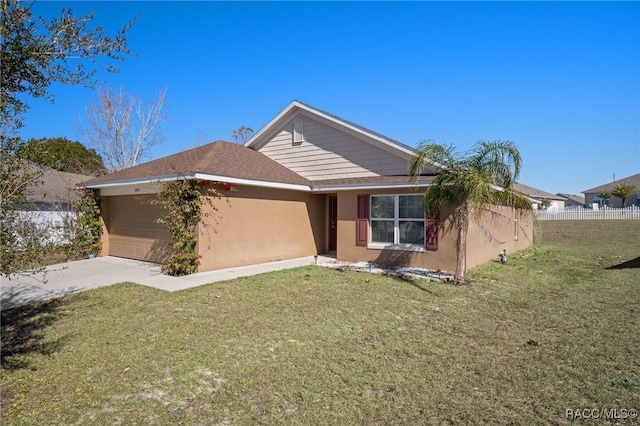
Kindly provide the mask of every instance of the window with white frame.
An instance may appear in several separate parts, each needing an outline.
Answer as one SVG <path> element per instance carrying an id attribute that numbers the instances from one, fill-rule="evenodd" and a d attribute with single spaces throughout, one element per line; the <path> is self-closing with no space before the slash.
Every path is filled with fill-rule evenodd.
<path id="1" fill-rule="evenodd" d="M 418 246 L 424 247 L 425 231 L 425 219 L 422 195 L 370 195 L 370 208 L 371 244 L 392 245 L 390 244 Z"/>

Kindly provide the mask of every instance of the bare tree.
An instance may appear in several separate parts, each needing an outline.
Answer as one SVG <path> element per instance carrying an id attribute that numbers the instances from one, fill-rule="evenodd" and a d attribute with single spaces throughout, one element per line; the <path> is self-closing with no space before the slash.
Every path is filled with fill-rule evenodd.
<path id="1" fill-rule="evenodd" d="M 248 140 L 249 140 L 254 133 L 254 130 L 250 127 L 240 126 L 240 127 L 232 132 L 232 139 L 233 137 L 235 143 L 242 144 L 243 144 Z"/>
<path id="2" fill-rule="evenodd" d="M 81 129 L 85 136 L 89 145 L 93 146 L 102 157 L 109 172 L 116 171 L 136 165 L 140 160 L 148 155 L 151 147 L 162 142 L 164 137 L 160 126 L 169 118 L 165 109 L 167 89 L 159 90 L 156 96 L 147 102 L 127 92 L 121 87 L 116 93 L 110 88 L 99 88 L 97 103 L 91 104 L 85 108 L 87 123 L 81 122 Z"/>

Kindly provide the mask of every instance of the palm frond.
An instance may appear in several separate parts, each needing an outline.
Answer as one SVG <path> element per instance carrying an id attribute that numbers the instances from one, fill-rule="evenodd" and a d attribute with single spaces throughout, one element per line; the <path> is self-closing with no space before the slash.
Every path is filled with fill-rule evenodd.
<path id="1" fill-rule="evenodd" d="M 425 169 L 429 165 L 434 165 L 443 169 L 447 169 L 456 163 L 455 158 L 456 154 L 453 146 L 448 146 L 437 144 L 430 140 L 426 140 L 419 143 L 417 147 L 417 152 L 408 163 L 408 175 L 415 181 Z"/>
<path id="2" fill-rule="evenodd" d="M 520 174 L 522 165 L 522 159 L 518 150 L 514 143 L 510 141 L 479 141 L 473 147 L 469 155 L 468 159 L 470 166 L 477 169 L 490 171 L 493 183 L 505 187 L 510 187 L 516 181 Z"/>

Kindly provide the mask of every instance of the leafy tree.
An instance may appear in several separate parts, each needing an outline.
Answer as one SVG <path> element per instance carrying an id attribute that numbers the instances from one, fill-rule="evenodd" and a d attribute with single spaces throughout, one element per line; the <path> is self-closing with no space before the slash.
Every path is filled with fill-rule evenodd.
<path id="1" fill-rule="evenodd" d="M 490 206 L 506 206 L 511 207 L 522 213 L 531 213 L 532 205 L 525 196 L 512 189 L 512 185 L 520 174 L 522 161 L 519 152 L 513 142 L 491 142 L 479 141 L 468 153 L 457 153 L 453 146 L 445 146 L 428 141 L 420 144 L 417 152 L 409 163 L 409 175 L 415 179 L 421 174 L 427 165 L 436 165 L 442 169 L 424 192 L 424 206 L 428 217 L 434 217 L 441 206 L 447 205 L 453 208 L 452 225 L 457 228 L 456 250 L 457 254 L 456 269 L 454 275 L 456 284 L 463 284 L 466 270 L 466 245 L 470 220 L 479 221 L 483 214 L 497 214 Z"/>
<path id="2" fill-rule="evenodd" d="M 146 101 L 127 92 L 122 87 L 116 92 L 109 88 L 100 88 L 98 92 L 98 101 L 85 108 L 87 123 L 82 123 L 82 130 L 89 144 L 95 148 L 105 161 L 107 169 L 111 172 L 134 166 L 143 158 L 147 156 L 151 147 L 162 142 L 164 138 L 160 126 L 167 120 L 168 116 L 164 109 L 166 101 L 166 89 L 160 90 L 155 98 Z"/>
<path id="3" fill-rule="evenodd" d="M 46 240 L 42 238 L 39 226 L 18 213 L 16 206 L 26 202 L 28 188 L 39 181 L 42 173 L 26 160 L 16 155 L 20 144 L 17 134 L 24 123 L 24 116 L 28 108 L 28 100 L 32 98 L 42 98 L 53 101 L 54 97 L 50 90 L 51 84 L 60 83 L 94 87 L 97 69 L 105 68 L 109 71 L 117 71 L 112 61 L 122 61 L 129 52 L 125 35 L 134 22 L 127 23 L 113 37 L 107 35 L 101 26 L 92 26 L 94 15 L 75 17 L 71 9 L 62 10 L 59 18 L 48 20 L 33 17 L 32 8 L 34 3 L 11 0 L 0 0 L 0 216 L 0 274 L 6 276 L 21 272 L 27 267 L 38 267 L 47 251 Z"/>
<path id="4" fill-rule="evenodd" d="M 551 201 L 548 199 L 547 198 L 543 198 L 540 203 L 540 208 L 541 210 L 545 210 L 549 208 L 551 205 Z"/>
<path id="5" fill-rule="evenodd" d="M 611 192 L 611 195 L 620 198 L 622 201 L 621 207 L 625 207 L 625 203 L 627 198 L 637 193 L 638 191 L 635 186 L 624 182 L 619 182 L 621 183 L 616 184 Z"/>
<path id="6" fill-rule="evenodd" d="M 57 138 L 49 138 L 31 139 L 20 144 L 17 151 L 17 155 L 34 163 L 57 170 L 66 172 L 93 175 L 105 174 L 106 170 L 101 157 L 92 149 L 87 148 L 79 142 L 62 137 Z"/>
<path id="7" fill-rule="evenodd" d="M 0 29 L 0 69 L 1 119 L 9 121 L 20 120 L 28 107 L 24 95 L 35 98 L 55 99 L 49 89 L 52 83 L 63 83 L 93 87 L 98 67 L 114 72 L 118 70 L 109 60 L 121 61 L 130 53 L 125 35 L 132 25 L 133 21 L 121 28 L 114 37 L 106 35 L 102 26 L 90 28 L 95 15 L 91 14 L 81 17 L 75 17 L 71 8 L 62 10 L 60 17 L 49 22 L 41 18 L 35 19 L 31 10 L 35 2 L 26 2 L 11 0 L 1 0 L 2 22 Z M 22 122 L 18 122 L 15 128 L 19 128 Z M 87 61 L 92 65 L 87 67 Z"/>

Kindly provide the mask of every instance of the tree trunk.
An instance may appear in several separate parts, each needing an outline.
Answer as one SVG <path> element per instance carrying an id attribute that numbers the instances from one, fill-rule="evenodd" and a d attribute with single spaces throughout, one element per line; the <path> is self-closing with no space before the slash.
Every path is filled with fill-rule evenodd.
<path id="1" fill-rule="evenodd" d="M 468 226 L 468 207 L 466 203 L 455 214 L 457 215 L 458 229 L 458 236 L 456 250 L 457 257 L 456 270 L 454 276 L 455 284 L 458 285 L 464 284 L 464 278 L 466 270 L 466 250 Z"/>

